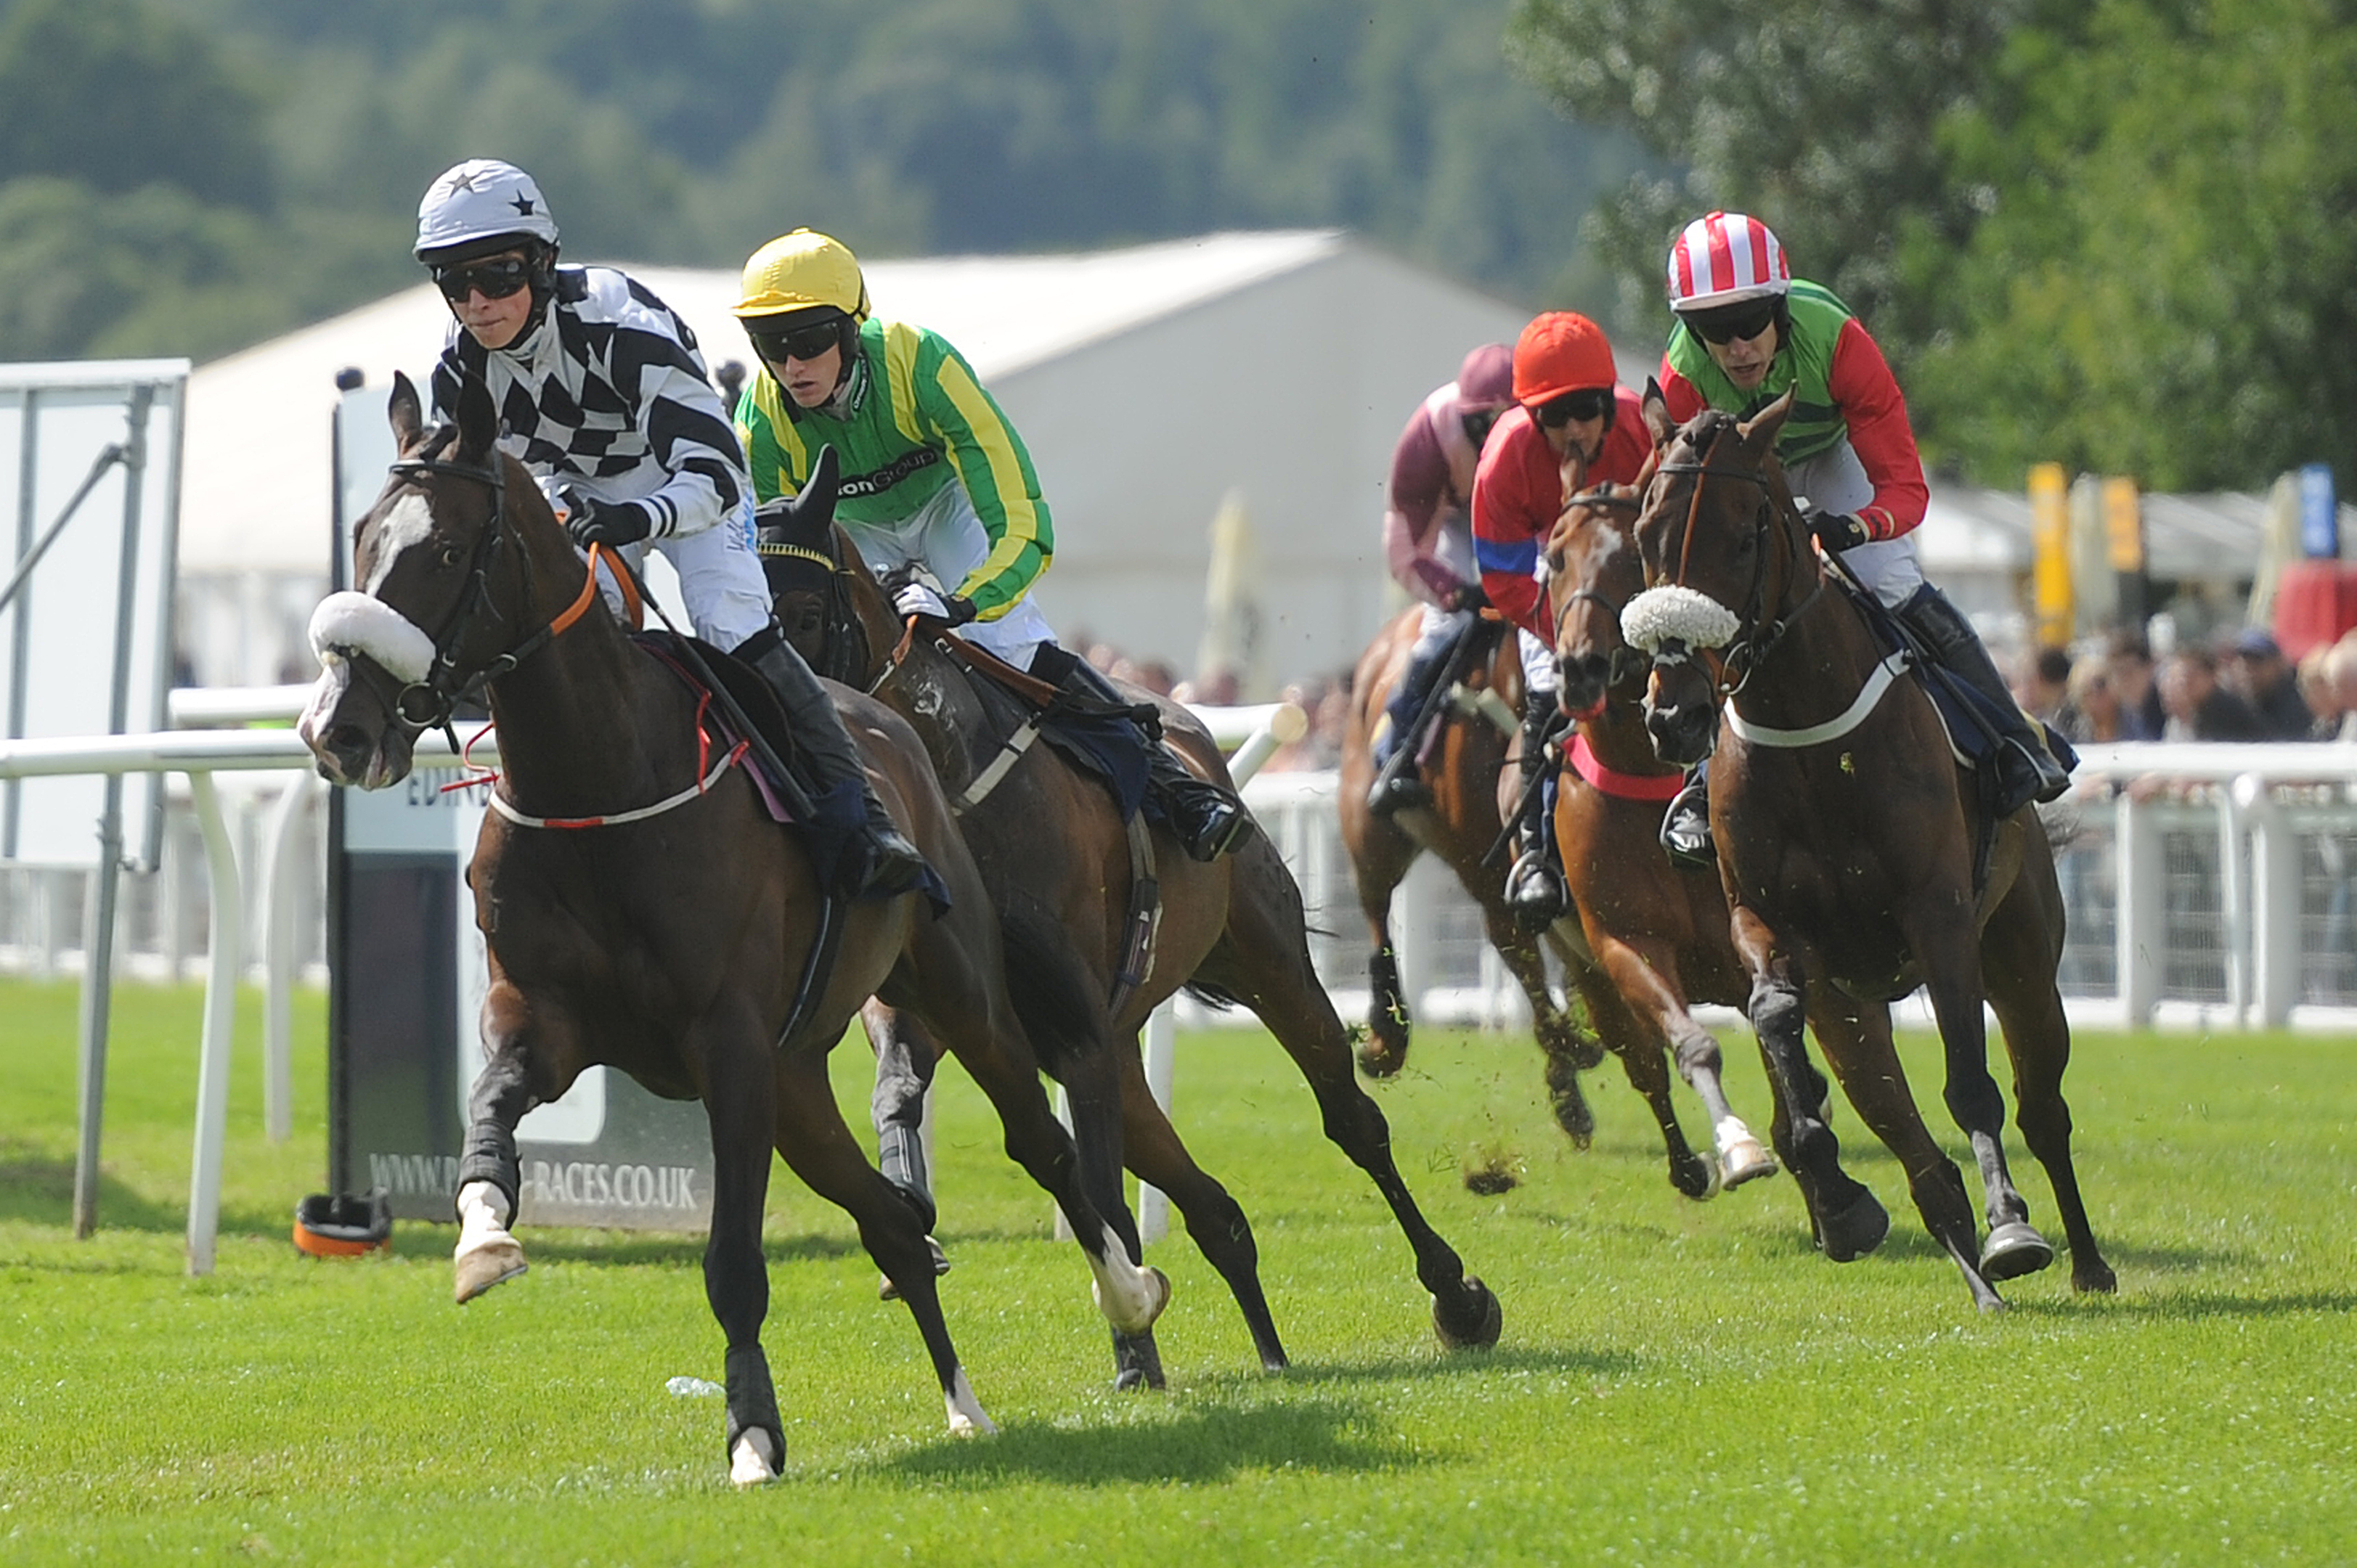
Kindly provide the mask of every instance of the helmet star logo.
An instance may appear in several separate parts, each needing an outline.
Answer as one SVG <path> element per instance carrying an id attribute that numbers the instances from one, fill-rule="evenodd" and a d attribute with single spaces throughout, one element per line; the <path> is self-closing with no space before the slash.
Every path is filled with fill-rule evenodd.
<path id="1" fill-rule="evenodd" d="M 533 216 L 535 204 L 533 200 L 522 195 L 518 195 L 511 199 L 511 204 L 514 206 L 521 216 L 529 217 Z"/>
<path id="2" fill-rule="evenodd" d="M 449 189 L 454 194 L 470 192 L 476 188 L 473 183 L 473 174 L 469 171 L 461 170 L 454 173 L 449 183 Z"/>

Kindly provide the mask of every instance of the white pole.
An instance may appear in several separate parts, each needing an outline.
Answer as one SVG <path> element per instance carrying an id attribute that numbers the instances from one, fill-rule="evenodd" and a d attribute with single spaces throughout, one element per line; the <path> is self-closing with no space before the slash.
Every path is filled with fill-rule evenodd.
<path id="1" fill-rule="evenodd" d="M 264 901 L 265 973 L 264 1036 L 264 1098 L 266 1133 L 273 1143 L 285 1143 L 291 1135 L 291 992 L 293 962 L 293 902 L 286 853 L 304 806 L 322 782 L 314 775 L 298 775 L 292 779 L 274 804 L 266 827 L 256 886 Z"/>
<path id="2" fill-rule="evenodd" d="M 1176 1014 L 1173 1002 L 1167 999 L 1150 1014 L 1143 1034 L 1143 1064 L 1148 1087 L 1157 1106 L 1168 1115 L 1171 1110 L 1175 1071 Z M 1165 1240 L 1168 1230 L 1169 1201 L 1163 1190 L 1140 1181 L 1136 1216 L 1142 1245 Z"/>
<path id="3" fill-rule="evenodd" d="M 235 986 L 242 965 L 242 906 L 234 854 L 214 781 L 210 772 L 189 772 L 191 793 L 206 848 L 210 875 L 210 947 L 201 1042 L 187 1249 L 188 1273 L 204 1276 L 213 1272 L 223 1162 Z"/>

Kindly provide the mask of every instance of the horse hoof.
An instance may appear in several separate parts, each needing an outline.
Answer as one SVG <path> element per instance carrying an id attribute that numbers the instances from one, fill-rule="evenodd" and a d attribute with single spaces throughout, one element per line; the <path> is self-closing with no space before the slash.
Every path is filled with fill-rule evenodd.
<path id="1" fill-rule="evenodd" d="M 1984 1276 L 1993 1282 L 2008 1280 L 2042 1270 L 2053 1262 L 2054 1248 L 2029 1224 L 2018 1221 L 1998 1226 L 1991 1231 L 1982 1251 L 1981 1268 Z"/>
<path id="2" fill-rule="evenodd" d="M 1673 1163 L 1672 1178 L 1674 1187 L 1683 1195 L 1696 1202 L 1706 1202 L 1718 1196 L 1725 1185 L 1722 1165 L 1713 1155 L 1692 1155 L 1686 1166 Z"/>
<path id="3" fill-rule="evenodd" d="M 1135 1318 L 1126 1321 L 1115 1321 L 1106 1305 L 1106 1294 L 1101 1283 L 1092 1282 L 1092 1294 L 1099 1311 L 1106 1316 L 1108 1323 L 1118 1334 L 1138 1336 L 1147 1334 L 1171 1300 L 1172 1285 L 1167 1275 L 1157 1267 L 1146 1265 L 1139 1271 L 1146 1278 L 1152 1301 Z"/>
<path id="4" fill-rule="evenodd" d="M 1434 1297 L 1433 1318 L 1437 1335 L 1448 1349 L 1487 1349 L 1496 1346 L 1501 1331 L 1502 1318 L 1499 1299 L 1478 1277 L 1467 1276 L 1457 1313 L 1445 1311 L 1439 1295 Z"/>
<path id="5" fill-rule="evenodd" d="M 1857 1196 L 1844 1209 L 1827 1219 L 1820 1227 L 1819 1243 L 1828 1259 L 1837 1263 L 1854 1261 L 1876 1251 L 1887 1236 L 1889 1227 L 1889 1213 L 1870 1191 L 1861 1188 Z"/>
<path id="6" fill-rule="evenodd" d="M 962 1366 L 954 1373 L 952 1385 L 945 1392 L 948 1428 L 952 1436 L 969 1438 L 996 1434 L 998 1429 L 980 1405 Z"/>
<path id="7" fill-rule="evenodd" d="M 490 1242 L 454 1258 L 454 1301 L 461 1305 L 496 1286 L 527 1271 L 528 1266 L 521 1244 L 509 1236 Z"/>
<path id="8" fill-rule="evenodd" d="M 1593 1113 L 1578 1084 L 1576 1068 L 1566 1056 L 1550 1056 L 1547 1060 L 1545 1078 L 1554 1120 L 1577 1148 L 1585 1151 L 1591 1145 L 1595 1128 Z"/>
<path id="9" fill-rule="evenodd" d="M 1723 1186 L 1731 1190 L 1750 1181 L 1778 1174 L 1779 1166 L 1775 1157 L 1755 1139 L 1742 1139 L 1730 1145 L 1722 1155 Z"/>
<path id="10" fill-rule="evenodd" d="M 1383 1029 L 1377 1029 L 1361 1041 L 1354 1049 L 1354 1055 L 1361 1073 L 1371 1079 L 1386 1079 L 1395 1077 L 1404 1068 L 1408 1042 L 1407 1034 L 1403 1030 L 1394 1037 Z"/>
<path id="11" fill-rule="evenodd" d="M 780 1472 L 782 1455 L 775 1452 L 771 1434 L 759 1428 L 751 1428 L 740 1434 L 732 1448 L 730 1480 L 739 1490 L 768 1484 L 776 1480 Z"/>
<path id="12" fill-rule="evenodd" d="M 2074 1292 L 2084 1294 L 2114 1294 L 2117 1288 L 2116 1275 L 2108 1264 L 2098 1257 L 2083 1262 L 2079 1260 L 2074 1248 L 2073 1268 L 2072 1283 Z"/>
<path id="13" fill-rule="evenodd" d="M 929 1234 L 925 1240 L 932 1256 L 933 1274 L 937 1279 L 950 1272 L 952 1265 L 940 1243 Z M 886 1303 L 899 1299 L 899 1290 L 888 1274 L 878 1274 L 878 1299 Z"/>

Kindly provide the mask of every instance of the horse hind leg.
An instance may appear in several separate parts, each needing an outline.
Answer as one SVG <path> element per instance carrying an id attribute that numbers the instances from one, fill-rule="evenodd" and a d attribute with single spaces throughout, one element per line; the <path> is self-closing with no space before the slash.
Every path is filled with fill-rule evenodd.
<path id="1" fill-rule="evenodd" d="M 742 1488 L 773 1481 L 783 1468 L 785 1444 L 774 1385 L 759 1336 L 769 1305 L 769 1286 L 760 1237 L 775 1122 L 772 1101 L 782 1098 L 770 1068 L 768 1042 L 755 1024 L 716 1042 L 707 1049 L 704 1096 L 714 1155 L 712 1218 L 703 1262 L 707 1302 L 724 1334 L 726 1418 L 725 1442 L 732 1482 Z"/>
<path id="2" fill-rule="evenodd" d="M 2071 1150 L 2072 1119 L 2061 1088 L 2071 1050 L 2069 1025 L 2053 981 L 2053 959 L 2029 940 L 2029 933 L 2010 918 L 2017 892 L 1999 908 L 1984 935 L 1984 960 L 1990 996 L 2015 1072 L 2017 1122 L 2026 1145 L 2048 1175 L 2070 1247 L 2073 1291 L 2108 1293 L 2116 1290 L 2116 1276 L 2098 1248 L 2079 1187 Z"/>
<path id="3" fill-rule="evenodd" d="M 1550 1110 L 1560 1130 L 1582 1151 L 1591 1146 L 1595 1118 L 1577 1079 L 1579 1074 L 1600 1065 L 1607 1047 L 1597 1035 L 1581 1027 L 1569 1009 L 1556 1006 L 1538 940 L 1523 930 L 1501 898 L 1482 903 L 1485 935 L 1523 993 L 1532 1014 L 1534 1036 L 1543 1052 Z M 1566 967 L 1575 971 L 1580 966 L 1576 957 L 1566 957 Z"/>
<path id="4" fill-rule="evenodd" d="M 1625 1077 L 1652 1112 L 1663 1137 L 1671 1185 L 1683 1196 L 1700 1202 L 1715 1197 L 1721 1188 L 1721 1173 L 1716 1162 L 1696 1154 L 1683 1133 L 1670 1092 L 1670 1079 L 1658 1033 L 1645 1027 L 1604 972 L 1595 970 L 1577 978 L 1591 1017 L 1620 1062 Z"/>
<path id="5" fill-rule="evenodd" d="M 938 1221 L 924 1129 L 925 1108 L 940 1054 L 931 1037 L 914 1018 L 872 998 L 862 1009 L 861 1017 L 876 1058 L 876 1078 L 871 1098 L 871 1122 L 877 1135 L 880 1173 L 915 1205 L 922 1218 L 937 1276 L 947 1273 L 952 1264 L 932 1233 Z M 898 1300 L 897 1288 L 887 1276 L 879 1282 L 879 1299 Z"/>

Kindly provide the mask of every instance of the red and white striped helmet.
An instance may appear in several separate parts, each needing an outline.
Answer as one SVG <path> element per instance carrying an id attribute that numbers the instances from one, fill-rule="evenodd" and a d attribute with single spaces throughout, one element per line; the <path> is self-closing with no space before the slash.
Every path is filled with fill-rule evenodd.
<path id="1" fill-rule="evenodd" d="M 1789 292 L 1792 274 L 1781 245 L 1765 224 L 1744 214 L 1714 211 L 1688 224 L 1670 251 L 1666 271 L 1668 300 L 1674 312 L 1695 311 Z"/>

